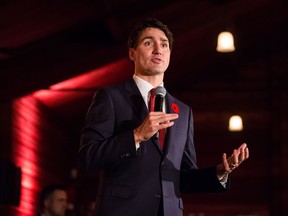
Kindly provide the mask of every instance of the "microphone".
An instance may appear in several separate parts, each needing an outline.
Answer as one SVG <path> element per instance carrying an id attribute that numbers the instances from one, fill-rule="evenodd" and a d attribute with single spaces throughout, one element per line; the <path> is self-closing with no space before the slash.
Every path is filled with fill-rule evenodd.
<path id="1" fill-rule="evenodd" d="M 158 86 L 157 88 L 156 86 L 155 93 L 155 100 L 154 111 L 161 111 L 162 113 L 163 109 L 163 106 L 164 100 L 166 93 L 166 89 L 164 87 L 160 86 Z"/>
<path id="2" fill-rule="evenodd" d="M 163 106 L 164 100 L 166 93 L 166 89 L 164 87 L 160 86 L 158 86 L 157 88 L 156 86 L 155 93 L 155 100 L 154 111 L 161 111 L 162 113 L 163 109 Z M 157 131 L 157 132 L 154 136 L 155 139 L 158 139 L 159 137 L 159 131 Z"/>

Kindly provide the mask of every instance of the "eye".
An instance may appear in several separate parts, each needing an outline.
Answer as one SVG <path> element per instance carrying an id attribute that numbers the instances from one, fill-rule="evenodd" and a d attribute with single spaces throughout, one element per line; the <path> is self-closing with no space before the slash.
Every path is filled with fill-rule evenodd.
<path id="1" fill-rule="evenodd" d="M 152 44 L 151 41 L 147 41 L 143 43 L 145 44 L 143 45 L 148 46 Z"/>
<path id="2" fill-rule="evenodd" d="M 161 45 L 164 49 L 165 48 L 169 47 L 168 44 L 169 43 L 164 43 Z"/>

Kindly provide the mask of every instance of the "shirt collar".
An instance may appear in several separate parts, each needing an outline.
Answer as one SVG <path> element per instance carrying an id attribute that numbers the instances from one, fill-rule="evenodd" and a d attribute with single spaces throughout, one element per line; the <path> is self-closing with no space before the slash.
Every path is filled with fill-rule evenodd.
<path id="1" fill-rule="evenodd" d="M 147 107 L 148 107 L 148 97 L 149 91 L 154 87 L 151 84 L 138 76 L 134 74 L 133 77 L 134 80 L 145 102 Z M 163 81 L 162 84 L 159 86 L 164 86 Z"/>

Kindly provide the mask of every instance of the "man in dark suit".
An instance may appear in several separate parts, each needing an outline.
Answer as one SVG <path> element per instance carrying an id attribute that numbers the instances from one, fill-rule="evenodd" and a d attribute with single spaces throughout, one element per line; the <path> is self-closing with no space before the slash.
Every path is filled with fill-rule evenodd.
<path id="1" fill-rule="evenodd" d="M 96 207 L 99 216 L 154 216 L 158 215 L 173 216 L 183 216 L 183 205 L 181 197 L 181 193 L 225 191 L 229 189 L 229 173 L 247 159 L 249 154 L 246 144 L 242 144 L 239 148 L 234 150 L 228 159 L 224 153 L 220 164 L 199 170 L 196 164 L 196 156 L 193 138 L 193 118 L 191 108 L 168 93 L 165 97 L 163 111 L 148 110 L 148 102 L 150 98 L 150 89 L 163 85 L 164 72 L 168 68 L 173 41 L 172 34 L 165 24 L 156 19 L 146 19 L 132 31 L 128 41 L 129 49 L 129 58 L 134 64 L 134 75 L 132 79 L 118 85 L 101 89 L 96 92 L 86 117 L 86 122 L 83 131 L 79 153 L 79 167 L 86 170 L 101 172 L 101 176 Z M 154 138 L 163 128 L 165 132 L 165 139 L 164 148 L 160 147 L 160 138 Z"/>

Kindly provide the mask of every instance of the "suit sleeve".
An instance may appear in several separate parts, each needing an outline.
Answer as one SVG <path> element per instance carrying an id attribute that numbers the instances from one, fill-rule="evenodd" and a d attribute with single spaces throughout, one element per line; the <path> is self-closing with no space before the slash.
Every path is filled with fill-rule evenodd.
<path id="1" fill-rule="evenodd" d="M 192 111 L 193 110 L 189 109 L 189 118 L 187 134 L 187 139 L 183 156 L 181 164 L 180 175 L 180 188 L 181 192 L 186 193 L 197 193 L 214 192 L 225 191 L 229 189 L 230 183 L 230 179 L 229 177 L 226 185 L 226 188 L 222 185 L 217 177 L 216 166 L 212 166 L 207 168 L 203 168 L 199 169 L 197 166 L 196 157 L 196 153 L 193 138 L 194 131 L 193 122 L 193 116 Z"/>
<path id="2" fill-rule="evenodd" d="M 116 119 L 115 112 L 116 107 L 113 103 L 112 97 L 110 92 L 104 89 L 102 89 L 95 94 L 92 102 L 85 119 L 85 124 L 82 132 L 79 152 L 78 153 L 78 164 L 80 169 L 89 170 L 89 171 L 108 168 L 132 157 L 136 157 L 136 151 L 134 137 L 132 128 L 128 128 L 120 133 L 116 133 L 115 126 Z"/>

